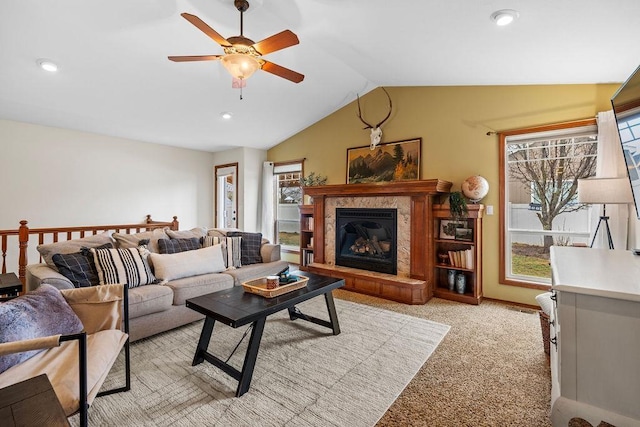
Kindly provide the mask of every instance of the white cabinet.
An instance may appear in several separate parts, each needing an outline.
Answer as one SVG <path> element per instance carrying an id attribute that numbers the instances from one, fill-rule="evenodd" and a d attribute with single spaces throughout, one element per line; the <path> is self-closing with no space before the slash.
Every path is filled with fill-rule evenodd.
<path id="1" fill-rule="evenodd" d="M 550 335 L 555 344 L 551 346 L 552 399 L 552 422 L 554 426 L 566 426 L 572 417 L 581 417 L 595 426 L 603 420 L 618 427 L 627 426 L 640 426 L 640 257 L 633 255 L 630 251 L 568 247 L 551 247 L 551 257 L 553 290 L 556 298 L 554 323 Z"/>

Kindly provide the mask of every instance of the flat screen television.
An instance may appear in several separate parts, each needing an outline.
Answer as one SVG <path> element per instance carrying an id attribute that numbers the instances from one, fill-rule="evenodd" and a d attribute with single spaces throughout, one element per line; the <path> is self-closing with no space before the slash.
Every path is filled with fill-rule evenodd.
<path id="1" fill-rule="evenodd" d="M 625 81 L 614 95 L 611 100 L 616 120 L 621 143 L 624 156 L 627 167 L 627 172 L 631 185 L 637 217 L 640 219 L 640 66 L 632 75 Z"/>

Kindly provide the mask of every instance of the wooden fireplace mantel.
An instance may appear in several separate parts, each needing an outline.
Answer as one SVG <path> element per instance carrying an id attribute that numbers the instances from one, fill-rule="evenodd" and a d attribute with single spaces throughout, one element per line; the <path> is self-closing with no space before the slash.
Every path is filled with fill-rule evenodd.
<path id="1" fill-rule="evenodd" d="M 403 181 L 381 184 L 352 184 L 303 187 L 304 194 L 313 197 L 314 235 L 314 262 L 310 270 L 320 273 L 345 278 L 345 288 L 356 291 L 412 304 L 424 304 L 433 296 L 432 286 L 434 265 L 433 242 L 432 209 L 435 197 L 450 192 L 453 183 L 438 179 Z M 384 197 L 410 197 L 410 278 L 369 272 L 362 270 L 351 269 L 347 270 L 326 264 L 325 253 L 325 235 L 327 227 L 325 223 L 325 214 L 326 198 Z"/>
<path id="2" fill-rule="evenodd" d="M 303 187 L 304 194 L 312 197 L 323 196 L 333 197 L 342 196 L 386 196 L 409 195 L 436 195 L 442 193 L 448 193 L 452 185 L 451 182 L 438 179 L 428 179 L 430 180 L 407 181 L 400 181 L 389 183 L 361 184 L 344 184 Z"/>

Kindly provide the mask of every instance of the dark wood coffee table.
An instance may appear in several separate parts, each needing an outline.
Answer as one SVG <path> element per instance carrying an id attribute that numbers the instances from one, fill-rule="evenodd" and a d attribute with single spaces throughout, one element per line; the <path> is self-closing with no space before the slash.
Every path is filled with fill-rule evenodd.
<path id="1" fill-rule="evenodd" d="M 332 294 L 332 290 L 344 286 L 344 280 L 310 273 L 299 274 L 295 272 L 294 274 L 307 276 L 309 280 L 306 287 L 272 298 L 267 298 L 244 291 L 242 287 L 237 287 L 186 300 L 186 306 L 206 316 L 192 365 L 200 364 L 205 360 L 219 368 L 227 374 L 239 381 L 236 393 L 237 397 L 241 396 L 249 390 L 250 385 L 267 316 L 287 308 L 291 320 L 302 319 L 332 329 L 334 335 L 338 335 L 340 331 L 339 324 Z M 226 325 L 236 328 L 252 323 L 252 331 L 241 372 L 225 361 L 211 354 L 207 350 L 216 320 Z M 328 313 L 329 321 L 306 315 L 300 312 L 294 305 L 324 294 Z"/>

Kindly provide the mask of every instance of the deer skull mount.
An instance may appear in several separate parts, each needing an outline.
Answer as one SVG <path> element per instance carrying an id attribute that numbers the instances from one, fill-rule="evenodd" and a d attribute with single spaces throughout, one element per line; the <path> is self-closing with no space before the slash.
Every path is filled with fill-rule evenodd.
<path id="1" fill-rule="evenodd" d="M 382 89 L 385 93 L 389 101 L 389 111 L 385 118 L 381 121 L 375 125 L 370 124 L 363 119 L 359 99 L 359 95 L 357 95 L 358 112 L 358 116 L 361 121 L 366 125 L 363 129 L 370 129 L 370 150 L 374 150 L 377 145 L 381 142 L 382 135 L 382 131 L 381 126 L 390 116 L 392 111 L 392 101 L 387 91 L 382 86 Z"/>

